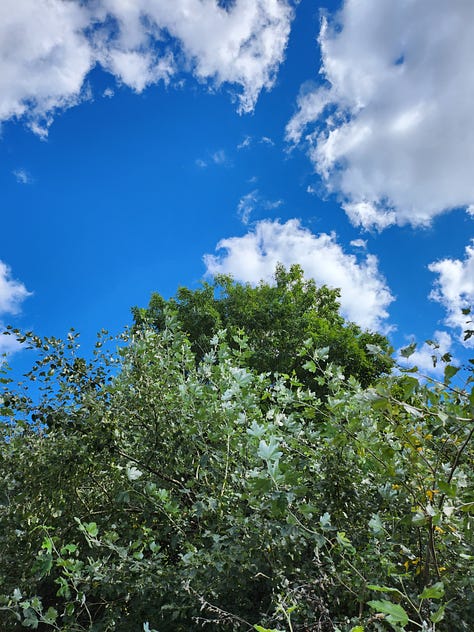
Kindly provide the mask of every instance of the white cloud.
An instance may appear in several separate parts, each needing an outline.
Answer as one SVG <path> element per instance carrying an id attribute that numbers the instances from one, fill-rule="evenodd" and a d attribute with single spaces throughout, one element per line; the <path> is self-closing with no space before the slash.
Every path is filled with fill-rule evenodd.
<path id="1" fill-rule="evenodd" d="M 366 250 L 367 248 L 367 241 L 362 239 L 355 239 L 350 242 L 350 245 L 354 247 L 354 248 L 358 248 Z"/>
<path id="2" fill-rule="evenodd" d="M 345 317 L 365 328 L 375 330 L 386 330 L 387 309 L 393 298 L 385 280 L 378 269 L 378 262 L 376 256 L 368 255 L 360 261 L 355 255 L 345 253 L 333 234 L 322 233 L 317 236 L 301 226 L 298 220 L 294 219 L 283 223 L 267 220 L 258 222 L 253 230 L 241 237 L 234 237 L 221 240 L 217 245 L 216 251 L 223 251 L 215 255 L 205 255 L 204 260 L 208 274 L 229 273 L 237 280 L 256 284 L 262 279 L 271 281 L 277 262 L 281 263 L 287 267 L 295 263 L 300 264 L 308 277 L 313 277 L 318 284 L 341 289 L 341 310 Z"/>
<path id="3" fill-rule="evenodd" d="M 0 261 L 0 314 L 4 314 L 8 313 L 12 314 L 16 314 L 20 311 L 20 307 L 23 300 L 29 296 L 29 293 L 22 283 L 12 278 L 10 268 L 4 262 Z"/>
<path id="4" fill-rule="evenodd" d="M 243 196 L 240 200 L 238 204 L 237 210 L 243 224 L 247 225 L 249 221 L 251 213 L 253 212 L 258 202 L 258 190 L 255 190 Z"/>
<path id="5" fill-rule="evenodd" d="M 439 275 L 434 284 L 434 288 L 430 295 L 431 299 L 443 305 L 447 313 L 445 322 L 448 326 L 459 330 L 460 339 L 463 340 L 463 332 L 467 329 L 474 329 L 472 323 L 468 325 L 467 321 L 474 318 L 474 242 L 466 247 L 466 256 L 464 261 L 446 258 L 429 264 L 429 270 Z M 468 316 L 462 313 L 462 309 L 473 308 L 473 313 Z M 463 343 L 467 346 L 474 346 L 474 337 Z"/>
<path id="6" fill-rule="evenodd" d="M 207 168 L 210 164 L 214 164 L 220 166 L 229 166 L 230 162 L 226 153 L 224 149 L 220 149 L 208 155 L 206 159 L 199 158 L 194 161 L 196 165 L 201 168 Z"/>
<path id="7" fill-rule="evenodd" d="M 94 64 L 92 49 L 82 31 L 90 24 L 90 19 L 85 10 L 76 3 L 53 0 L 2 0 L 0 6 L 0 121 L 24 116 L 30 123 L 34 122 L 38 133 L 45 134 L 54 110 L 71 106 L 80 100 L 85 77 Z"/>
<path id="8" fill-rule="evenodd" d="M 282 199 L 272 201 L 270 200 L 262 200 L 262 205 L 265 210 L 273 210 L 280 207 L 284 203 Z"/>
<path id="9" fill-rule="evenodd" d="M 24 169 L 17 169 L 12 172 L 16 179 L 19 184 L 29 184 L 33 181 L 29 173 Z"/>
<path id="10" fill-rule="evenodd" d="M 0 322 L 0 355 L 1 357 L 3 354 L 10 355 L 15 352 L 19 351 L 21 345 L 15 337 L 15 336 L 8 334 L 4 334 L 2 325 Z M 0 366 L 1 367 L 3 361 L 0 356 Z"/>
<path id="11" fill-rule="evenodd" d="M 4 262 L 0 261 L 0 316 L 7 314 L 16 315 L 20 310 L 21 304 L 30 294 L 22 283 L 12 278 L 11 270 Z M 3 335 L 3 325 L 0 320 L 0 354 L 12 352 L 18 348 L 18 344 L 14 337 Z"/>
<path id="12" fill-rule="evenodd" d="M 248 135 L 244 137 L 241 143 L 237 144 L 237 149 L 240 150 L 249 148 L 252 144 L 257 143 L 261 145 L 274 146 L 275 142 L 271 138 L 267 136 L 263 136 L 255 140 L 252 136 Z"/>
<path id="13" fill-rule="evenodd" d="M 410 356 L 408 358 L 402 357 L 399 350 L 397 356 L 397 361 L 401 366 L 408 367 L 416 366 L 420 373 L 427 373 L 433 375 L 442 376 L 446 364 L 440 359 L 446 354 L 451 352 L 452 342 L 451 336 L 446 331 L 436 331 L 433 336 L 432 345 L 426 342 Z"/>
<path id="14" fill-rule="evenodd" d="M 245 136 L 241 143 L 240 143 L 237 145 L 237 149 L 240 150 L 248 148 L 250 146 L 252 142 L 252 137 L 248 135 L 246 136 Z"/>
<path id="15" fill-rule="evenodd" d="M 283 200 L 269 200 L 261 196 L 257 188 L 242 197 L 239 202 L 237 210 L 243 224 L 248 225 L 252 212 L 259 207 L 265 210 L 274 210 L 283 204 Z"/>
<path id="16" fill-rule="evenodd" d="M 228 162 L 226 154 L 224 150 L 222 149 L 221 149 L 213 153 L 212 158 L 213 162 L 218 165 L 223 165 L 227 163 Z"/>
<path id="17" fill-rule="evenodd" d="M 307 142 L 311 159 L 328 188 L 339 195 L 350 218 L 355 224 L 382 229 L 392 224 L 428 225 L 434 217 L 445 211 L 458 207 L 467 207 L 474 203 L 474 180 L 471 173 L 474 160 L 474 126 L 472 112 L 474 97 L 473 35 L 474 3 L 470 0 L 420 0 L 416 2 L 385 0 L 346 0 L 341 11 L 329 19 L 323 17 L 319 39 L 322 55 L 321 73 L 326 82 L 324 86 L 307 85 L 302 88 L 296 113 L 287 126 L 287 138 L 291 143 Z"/>
<path id="18" fill-rule="evenodd" d="M 395 223 L 396 223 L 396 212 L 385 210 L 382 205 L 374 204 L 370 202 L 358 202 L 356 203 L 343 203 L 342 207 L 348 216 L 351 222 L 355 226 L 360 226 L 366 228 L 371 228 L 380 231 Z"/>
<path id="19" fill-rule="evenodd" d="M 183 71 L 190 72 L 199 81 L 214 87 L 231 84 L 237 92 L 238 107 L 241 112 L 252 111 L 261 91 L 272 87 L 277 69 L 283 58 L 289 35 L 293 13 L 289 0 L 237 0 L 226 9 L 213 0 L 97 0 L 91 2 L 53 0 L 3 0 L 0 4 L 0 121 L 23 117 L 34 131 L 45 137 L 56 110 L 76 105 L 85 95 L 85 80 L 90 70 L 97 64 L 113 74 L 118 81 L 138 92 L 161 80 L 168 82 L 175 74 Z"/>

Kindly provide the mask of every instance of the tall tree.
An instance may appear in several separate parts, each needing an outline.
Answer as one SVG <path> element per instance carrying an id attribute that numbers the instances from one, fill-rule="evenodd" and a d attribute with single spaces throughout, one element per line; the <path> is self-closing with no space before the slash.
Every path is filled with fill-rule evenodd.
<path id="1" fill-rule="evenodd" d="M 376 378 L 390 369 L 393 364 L 389 357 L 390 345 L 386 337 L 378 333 L 364 331 L 353 323 L 346 322 L 340 313 L 339 290 L 317 285 L 312 279 L 305 279 L 302 268 L 294 264 L 288 271 L 281 265 L 277 265 L 274 276 L 274 283 L 260 282 L 257 286 L 235 283 L 229 275 L 217 275 L 211 283 L 205 283 L 197 290 L 180 287 L 175 296 L 167 301 L 158 292 L 152 295 L 148 308 L 133 308 L 135 327 L 152 326 L 159 331 L 164 328 L 165 308 L 171 307 L 176 311 L 183 330 L 188 333 L 194 352 L 199 359 L 210 350 L 210 341 L 219 329 L 226 329 L 229 346 L 236 348 L 235 338 L 242 330 L 248 338 L 249 350 L 248 362 L 250 367 L 260 372 L 291 374 L 295 372 L 300 380 L 314 388 L 315 376 L 303 368 L 298 355 L 308 341 L 315 347 L 328 347 L 328 361 L 337 363 L 347 375 L 355 376 L 363 386 L 368 386 Z M 375 355 L 368 352 L 367 345 L 379 346 L 384 353 Z"/>

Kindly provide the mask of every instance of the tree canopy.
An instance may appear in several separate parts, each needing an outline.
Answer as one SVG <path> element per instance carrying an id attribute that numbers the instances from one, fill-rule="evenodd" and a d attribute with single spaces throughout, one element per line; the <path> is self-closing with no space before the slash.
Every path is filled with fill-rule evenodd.
<path id="1" fill-rule="evenodd" d="M 271 632 L 469 631 L 474 614 L 471 578 L 473 519 L 472 479 L 474 414 L 473 372 L 467 371 L 464 385 L 454 383 L 457 368 L 447 365 L 442 381 L 420 379 L 412 369 L 378 376 L 368 387 L 331 359 L 331 350 L 317 345 L 318 337 L 306 337 L 290 373 L 259 371 L 255 365 L 255 332 L 236 325 L 235 331 L 208 329 L 205 348 L 199 348 L 184 326 L 177 301 L 160 307 L 160 323 L 149 326 L 145 321 L 117 338 L 101 335 L 92 358 L 80 357 L 77 333 L 71 332 L 65 341 L 23 333 L 22 340 L 35 350 L 35 363 L 22 385 L 11 383 L 5 364 L 1 374 L 0 416 L 0 628 L 11 631 L 22 629 L 110 632 L 228 630 Z M 193 300 L 203 295 L 205 288 L 191 295 Z M 328 294 L 331 313 L 335 296 Z M 298 375 L 315 377 L 303 382 Z"/>
<path id="2" fill-rule="evenodd" d="M 300 380 L 315 387 L 314 377 L 302 365 L 297 354 L 308 339 L 315 347 L 328 348 L 328 360 L 336 363 L 349 375 L 355 376 L 365 387 L 394 365 L 389 356 L 391 349 L 387 338 L 377 333 L 363 331 L 353 323 L 346 322 L 340 313 L 339 290 L 317 285 L 313 279 L 305 279 L 302 268 L 294 264 L 288 271 L 281 265 L 277 265 L 274 276 L 274 283 L 261 282 L 256 286 L 234 282 L 231 276 L 217 275 L 211 283 L 204 283 L 201 288 L 194 290 L 181 286 L 174 297 L 167 301 L 157 293 L 152 294 L 148 309 L 133 308 L 135 326 L 151 326 L 159 331 L 164 327 L 165 311 L 168 306 L 175 310 L 184 331 L 188 333 L 193 351 L 199 360 L 210 348 L 210 340 L 221 328 L 227 331 L 227 342 L 235 349 L 235 338 L 242 330 L 248 338 L 248 365 L 257 371 L 287 374 L 297 373 Z M 367 344 L 379 346 L 385 353 L 379 355 L 369 354 Z"/>

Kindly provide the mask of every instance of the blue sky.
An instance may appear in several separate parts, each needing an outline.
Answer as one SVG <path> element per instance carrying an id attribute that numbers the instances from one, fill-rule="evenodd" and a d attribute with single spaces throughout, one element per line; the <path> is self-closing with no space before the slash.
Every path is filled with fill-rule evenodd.
<path id="1" fill-rule="evenodd" d="M 299 263 L 317 282 L 340 287 L 343 314 L 363 327 L 387 333 L 396 349 L 415 338 L 421 344 L 415 360 L 423 370 L 429 370 L 431 351 L 422 345 L 425 338 L 435 339 L 462 362 L 473 351 L 462 342 L 463 308 L 474 303 L 474 122 L 471 111 L 474 100 L 474 5 L 470 2 L 363 0 L 332 1 L 240 0 L 219 3 L 214 0 L 102 0 L 83 3 L 58 0 L 4 0 L 0 6 L 0 328 L 9 323 L 46 335 L 63 336 L 71 326 L 81 331 L 86 350 L 102 327 L 118 333 L 130 320 L 130 306 L 145 306 L 153 290 L 170 297 L 180 284 L 195 287 L 213 272 L 228 272 L 243 282 L 270 278 L 276 262 Z M 0 350 L 11 353 L 10 363 L 21 368 L 27 360 L 8 337 L 1 337 Z"/>

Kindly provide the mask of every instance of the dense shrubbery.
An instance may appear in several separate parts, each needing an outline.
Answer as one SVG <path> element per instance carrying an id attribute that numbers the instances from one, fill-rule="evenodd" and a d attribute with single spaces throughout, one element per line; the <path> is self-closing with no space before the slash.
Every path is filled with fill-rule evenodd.
<path id="1" fill-rule="evenodd" d="M 472 445 L 474 398 L 470 377 L 464 390 L 449 384 L 455 369 L 447 366 L 443 383 L 421 381 L 412 373 L 380 376 L 368 387 L 330 360 L 330 350 L 317 348 L 311 335 L 294 355 L 294 372 L 276 374 L 255 370 L 253 339 L 240 331 L 213 333 L 205 350 L 196 356 L 177 309 L 166 306 L 160 328 L 142 325 L 118 341 L 118 350 L 103 352 L 110 342 L 99 340 L 93 362 L 78 357 L 75 333 L 65 342 L 26 335 L 37 352 L 37 364 L 28 378 L 42 387 L 32 399 L 5 378 L 0 410 L 3 417 L 0 462 L 0 629 L 128 631 L 253 630 L 333 631 L 406 630 L 467 631 L 474 617 L 474 603 L 468 574 L 472 561 Z"/>

